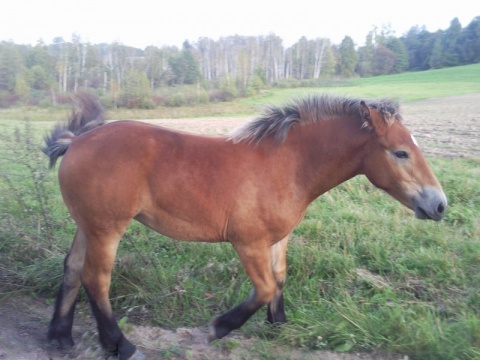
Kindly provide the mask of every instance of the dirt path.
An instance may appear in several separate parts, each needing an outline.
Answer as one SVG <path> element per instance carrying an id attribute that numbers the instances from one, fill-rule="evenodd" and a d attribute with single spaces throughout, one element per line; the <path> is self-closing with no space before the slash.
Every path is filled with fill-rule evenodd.
<path id="1" fill-rule="evenodd" d="M 2 300 L 0 304 L 0 360 L 53 360 L 68 359 L 87 360 L 106 359 L 104 354 L 98 343 L 95 324 L 88 308 L 85 304 L 79 304 L 76 313 L 73 329 L 73 336 L 76 343 L 72 349 L 66 350 L 59 349 L 57 345 L 46 342 L 46 330 L 54 307 L 46 304 L 44 300 L 33 299 L 22 295 Z M 206 328 L 180 328 L 175 331 L 168 330 L 157 327 L 126 325 L 124 331 L 130 340 L 145 354 L 147 359 L 223 360 L 236 359 L 263 359 L 262 348 L 255 350 L 255 346 L 259 342 L 254 338 L 248 339 L 239 335 L 233 334 L 213 345 L 207 344 L 207 333 Z M 342 354 L 330 352 L 316 351 L 304 352 L 299 350 L 283 348 L 277 348 L 278 356 L 283 358 L 312 360 L 316 359 L 329 360 L 398 360 L 402 358 L 387 357 L 377 354 Z M 269 352 L 268 356 L 275 355 Z"/>
<path id="2" fill-rule="evenodd" d="M 62 351 L 55 346 L 47 343 L 44 337 L 53 308 L 43 301 L 24 296 L 12 296 L 7 299 L 0 300 L 0 360 L 14 360 L 83 359 L 88 360 L 105 358 L 97 342 L 96 328 L 88 308 L 84 305 L 78 307 L 73 331 L 76 344 L 70 351 Z M 403 110 L 406 124 L 415 136 L 427 155 L 450 157 L 480 157 L 480 94 L 475 94 L 439 99 L 433 99 L 404 105 Z M 258 342 L 255 338 L 249 339 L 236 335 L 229 336 L 216 345 L 208 345 L 204 328 L 182 328 L 172 331 L 154 327 L 126 325 L 125 333 L 144 352 L 148 359 L 262 359 L 262 352 L 254 349 Z M 203 119 L 194 119 L 156 120 L 152 122 L 181 130 L 214 135 L 224 134 L 236 126 L 249 120 L 248 118 L 225 118 Z M 269 356 L 293 359 L 358 360 L 394 359 L 376 354 L 342 354 L 316 351 L 308 353 L 293 349 L 278 349 L 278 354 L 267 353 Z M 0 294 L 4 293 L 0 286 Z"/>

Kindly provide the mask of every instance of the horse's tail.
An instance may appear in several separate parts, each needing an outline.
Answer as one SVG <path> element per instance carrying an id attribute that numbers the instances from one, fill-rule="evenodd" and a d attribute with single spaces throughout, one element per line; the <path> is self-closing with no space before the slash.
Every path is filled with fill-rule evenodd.
<path id="1" fill-rule="evenodd" d="M 72 98 L 72 112 L 67 122 L 57 124 L 50 135 L 45 136 L 46 145 L 42 150 L 50 159 L 50 168 L 54 167 L 58 158 L 65 154 L 74 137 L 79 135 L 104 124 L 104 111 L 97 97 L 89 93 L 76 93 Z"/>

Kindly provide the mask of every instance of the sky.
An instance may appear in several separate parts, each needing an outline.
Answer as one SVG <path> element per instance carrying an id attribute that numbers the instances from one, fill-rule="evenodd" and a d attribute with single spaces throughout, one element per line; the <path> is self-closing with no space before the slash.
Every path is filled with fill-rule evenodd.
<path id="1" fill-rule="evenodd" d="M 389 26 L 398 38 L 415 25 L 425 26 L 430 32 L 448 28 L 452 19 L 458 17 L 463 27 L 467 26 L 475 16 L 480 16 L 480 0 L 457 0 L 445 2 L 436 0 L 328 0 L 155 0 L 5 0 L 0 9 L 0 40 L 11 41 L 17 44 L 36 44 L 40 38 L 49 45 L 56 36 L 69 41 L 74 33 L 80 36 L 82 41 L 96 44 L 117 42 L 143 49 L 151 44 L 156 46 L 173 45 L 180 47 L 184 40 L 195 41 L 202 37 L 208 37 L 217 40 L 221 37 L 233 35 L 260 36 L 273 33 L 283 39 L 284 46 L 291 46 L 304 35 L 307 39 L 326 38 L 338 45 L 346 35 L 352 37 L 356 45 L 363 46 L 367 34 L 375 27 Z"/>

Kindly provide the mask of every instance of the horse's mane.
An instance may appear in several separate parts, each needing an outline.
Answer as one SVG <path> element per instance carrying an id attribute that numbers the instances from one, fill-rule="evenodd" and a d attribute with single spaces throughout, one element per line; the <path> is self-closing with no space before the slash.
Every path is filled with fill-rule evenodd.
<path id="1" fill-rule="evenodd" d="M 232 131 L 228 138 L 235 143 L 242 142 L 252 142 L 257 144 L 267 137 L 272 136 L 279 142 L 283 142 L 286 138 L 290 129 L 296 124 L 300 124 L 312 123 L 332 118 L 345 117 L 360 118 L 360 104 L 363 99 L 326 95 L 321 95 L 316 94 L 295 99 L 291 102 L 283 106 L 268 106 L 261 116 Z M 364 100 L 369 107 L 378 110 L 383 114 L 396 120 L 401 121 L 401 116 L 399 113 L 399 104 L 397 100 L 391 99 L 380 99 L 376 100 Z"/>

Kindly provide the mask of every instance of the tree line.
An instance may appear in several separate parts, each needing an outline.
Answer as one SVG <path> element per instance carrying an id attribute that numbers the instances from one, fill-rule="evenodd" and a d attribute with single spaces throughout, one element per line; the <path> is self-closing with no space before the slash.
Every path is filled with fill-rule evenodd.
<path id="1" fill-rule="evenodd" d="M 480 62 L 480 16 L 476 16 L 466 27 L 462 27 L 457 17 L 452 20 L 448 29 L 430 32 L 424 27 L 414 26 L 402 37 L 396 37 L 389 27 L 375 28 L 367 34 L 364 46 L 356 47 L 352 38 L 347 35 L 338 46 L 326 38 L 307 39 L 303 37 L 290 47 L 285 47 L 281 38 L 272 33 L 266 36 L 229 36 L 215 40 L 203 37 L 194 42 L 185 41 L 180 49 L 175 46 L 150 46 L 142 50 L 119 43 L 103 44 L 93 44 L 83 41 L 79 35 L 74 34 L 69 42 L 57 37 L 48 45 L 40 39 L 36 45 L 22 45 L 4 41 L 0 43 L 0 108 L 21 104 L 48 106 L 64 102 L 68 93 L 87 88 L 92 89 L 100 95 L 106 106 L 138 107 L 151 108 L 159 105 L 176 106 L 213 101 L 227 101 L 240 96 L 249 96 L 259 92 L 265 86 L 293 87 L 298 86 L 314 86 L 332 79 L 342 79 L 358 76 L 365 77 L 462 65 Z"/>

